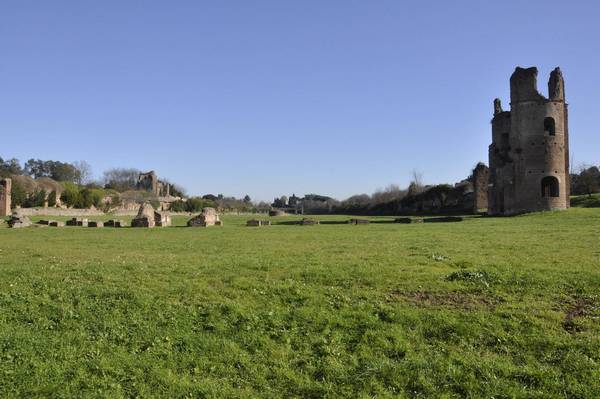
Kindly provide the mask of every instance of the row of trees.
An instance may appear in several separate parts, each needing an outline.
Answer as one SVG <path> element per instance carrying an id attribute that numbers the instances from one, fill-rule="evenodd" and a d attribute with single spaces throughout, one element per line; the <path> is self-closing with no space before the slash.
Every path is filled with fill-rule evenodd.
<path id="1" fill-rule="evenodd" d="M 189 198 L 185 201 L 180 200 L 171 203 L 170 210 L 176 212 L 197 212 L 206 207 L 210 207 L 217 208 L 223 211 L 230 211 L 247 213 L 260 211 L 252 202 L 250 196 L 246 195 L 243 199 L 238 199 L 234 197 L 226 197 L 221 194 L 218 195 L 208 194 L 201 197 L 193 197 Z M 266 207 L 261 211 L 268 211 L 269 207 L 267 204 Z"/>
<path id="2" fill-rule="evenodd" d="M 571 195 L 582 195 L 586 194 L 589 195 L 600 191 L 600 170 L 598 166 L 581 165 L 576 172 L 571 174 Z"/>

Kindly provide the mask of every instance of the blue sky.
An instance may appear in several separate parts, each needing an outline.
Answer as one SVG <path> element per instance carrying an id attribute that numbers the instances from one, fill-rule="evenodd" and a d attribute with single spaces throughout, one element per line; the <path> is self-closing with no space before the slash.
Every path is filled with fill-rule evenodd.
<path id="1" fill-rule="evenodd" d="M 600 3 L 593 1 L 253 1 L 5 1 L 0 1 L 0 157 L 34 158 L 89 162 L 97 176 L 110 167 L 132 167 L 151 170 L 184 186 L 190 194 L 220 193 L 269 200 L 276 195 L 319 193 L 342 199 L 356 193 L 370 193 L 389 184 L 407 185 L 413 168 L 422 172 L 426 183 L 454 182 L 466 177 L 477 161 L 487 161 L 493 98 L 500 97 L 508 108 L 509 77 L 516 65 L 539 67 L 539 90 L 546 94 L 548 74 L 557 65 L 563 70 L 570 109 L 571 150 L 576 163 L 600 163 L 600 133 L 597 120 L 600 86 Z"/>

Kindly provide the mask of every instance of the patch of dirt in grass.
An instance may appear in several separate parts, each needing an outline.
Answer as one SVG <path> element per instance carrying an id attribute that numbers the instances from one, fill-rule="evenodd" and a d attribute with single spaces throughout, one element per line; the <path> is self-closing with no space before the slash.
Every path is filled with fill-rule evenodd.
<path id="1" fill-rule="evenodd" d="M 410 292 L 394 291 L 388 295 L 388 302 L 392 302 L 401 301 L 410 303 L 416 306 L 425 307 L 439 307 L 468 310 L 485 309 L 494 309 L 496 305 L 500 302 L 499 298 L 493 296 L 483 295 L 475 295 L 457 291 L 447 292 L 436 292 L 422 291 Z"/>
<path id="2" fill-rule="evenodd" d="M 582 331 L 583 330 L 582 326 L 577 323 L 576 319 L 584 317 L 591 316 L 596 308 L 593 302 L 589 299 L 578 298 L 568 307 L 564 318 L 562 324 L 563 328 L 569 333 L 574 334 Z"/>

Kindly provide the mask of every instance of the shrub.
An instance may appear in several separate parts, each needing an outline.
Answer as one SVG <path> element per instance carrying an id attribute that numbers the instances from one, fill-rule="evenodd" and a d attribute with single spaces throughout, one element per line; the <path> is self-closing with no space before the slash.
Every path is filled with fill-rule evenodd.
<path id="1" fill-rule="evenodd" d="M 193 197 L 188 199 L 185 203 L 185 210 L 188 212 L 198 212 L 202 210 L 203 208 L 208 207 L 215 207 L 215 205 L 213 201 L 197 197 Z"/>
<path id="2" fill-rule="evenodd" d="M 69 207 L 79 207 L 81 203 L 81 197 L 79 189 L 75 184 L 69 183 L 64 183 L 64 190 L 61 195 L 61 202 Z"/>
<path id="3" fill-rule="evenodd" d="M 33 193 L 28 196 L 23 204 L 23 206 L 28 207 L 43 207 L 45 203 L 46 199 L 46 191 L 43 189 L 36 189 Z"/>
<path id="4" fill-rule="evenodd" d="M 57 196 L 56 191 L 51 191 L 48 195 L 47 201 L 48 203 L 48 207 L 55 207 L 57 202 Z"/>
<path id="5" fill-rule="evenodd" d="M 19 182 L 18 179 L 13 179 L 12 183 L 11 192 L 12 207 L 19 206 L 24 206 L 27 199 L 27 192 Z"/>
<path id="6" fill-rule="evenodd" d="M 186 202 L 185 202 L 181 200 L 178 200 L 171 203 L 170 206 L 169 210 L 173 212 L 185 212 L 186 210 Z"/>

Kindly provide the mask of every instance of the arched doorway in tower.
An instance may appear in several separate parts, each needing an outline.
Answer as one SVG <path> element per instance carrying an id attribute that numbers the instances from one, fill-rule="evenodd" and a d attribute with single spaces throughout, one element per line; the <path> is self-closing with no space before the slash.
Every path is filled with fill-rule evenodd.
<path id="1" fill-rule="evenodd" d="M 559 182 L 557 178 L 553 176 L 547 176 L 542 179 L 541 184 L 541 191 L 542 197 L 559 197 Z"/>

